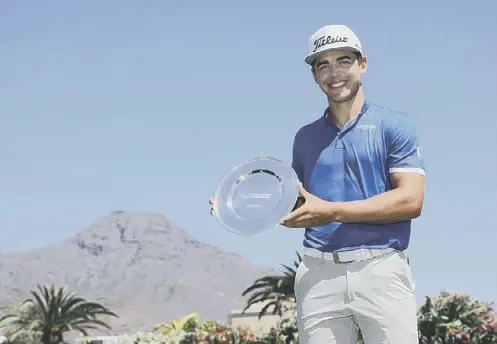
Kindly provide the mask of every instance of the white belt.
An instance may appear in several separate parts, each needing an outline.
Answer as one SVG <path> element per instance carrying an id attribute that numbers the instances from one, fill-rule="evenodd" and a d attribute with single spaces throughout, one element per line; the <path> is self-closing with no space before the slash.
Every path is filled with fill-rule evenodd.
<path id="1" fill-rule="evenodd" d="M 344 263 L 351 262 L 368 260 L 388 253 L 394 251 L 394 249 L 358 249 L 349 251 L 335 252 L 322 252 L 316 249 L 312 248 L 304 247 L 303 250 L 304 255 L 329 260 L 331 260 L 335 263 Z"/>

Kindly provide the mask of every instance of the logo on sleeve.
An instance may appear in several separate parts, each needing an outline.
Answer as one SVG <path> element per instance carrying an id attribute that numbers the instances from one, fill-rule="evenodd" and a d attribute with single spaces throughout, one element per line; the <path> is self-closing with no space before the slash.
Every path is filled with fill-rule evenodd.
<path id="1" fill-rule="evenodd" d="M 416 153 L 418 157 L 421 157 L 423 153 L 421 147 L 417 146 L 416 149 Z"/>

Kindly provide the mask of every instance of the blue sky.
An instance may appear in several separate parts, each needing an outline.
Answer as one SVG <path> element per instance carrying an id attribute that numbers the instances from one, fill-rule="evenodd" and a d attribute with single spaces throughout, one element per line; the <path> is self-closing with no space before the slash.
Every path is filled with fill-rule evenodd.
<path id="1" fill-rule="evenodd" d="M 298 128 L 320 116 L 326 102 L 304 62 L 309 36 L 322 25 L 337 23 L 349 25 L 360 37 L 370 64 L 364 82 L 367 99 L 409 112 L 418 126 L 428 170 L 425 207 L 422 217 L 414 222 L 410 250 L 420 303 L 424 295 L 437 293 L 442 289 L 468 293 L 497 301 L 497 276 L 495 269 L 497 243 L 496 208 L 497 134 L 497 94 L 495 53 L 497 49 L 496 1 L 407 2 L 391 1 L 312 2 L 294 1 L 252 2 L 202 1 L 28 1 L 0 2 L 0 117 L 1 121 L 0 200 L 1 252 L 23 250 L 50 244 L 69 237 L 115 209 L 161 213 L 200 240 L 241 254 L 254 263 L 276 267 L 293 259 L 302 242 L 303 231 L 280 228 L 254 238 L 243 238 L 226 233 L 209 215 L 208 201 L 222 175 L 239 161 L 253 155 L 271 155 L 289 161 L 293 137 Z"/>

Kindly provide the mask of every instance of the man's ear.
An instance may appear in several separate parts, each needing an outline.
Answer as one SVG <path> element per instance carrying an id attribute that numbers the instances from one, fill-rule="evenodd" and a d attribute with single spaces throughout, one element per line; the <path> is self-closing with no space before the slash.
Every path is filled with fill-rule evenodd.
<path id="1" fill-rule="evenodd" d="M 363 73 L 367 72 L 368 66 L 368 60 L 366 56 L 362 56 L 361 60 L 360 61 L 361 73 Z"/>
<path id="2" fill-rule="evenodd" d="M 312 66 L 311 71 L 315 82 L 318 83 L 318 80 L 316 72 L 314 66 Z"/>

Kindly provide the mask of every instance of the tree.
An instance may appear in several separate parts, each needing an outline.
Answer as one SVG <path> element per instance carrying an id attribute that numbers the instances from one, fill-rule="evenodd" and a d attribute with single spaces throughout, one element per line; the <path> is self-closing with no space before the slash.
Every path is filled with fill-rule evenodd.
<path id="1" fill-rule="evenodd" d="M 293 264 L 293 268 L 282 264 L 284 270 L 282 275 L 272 275 L 263 277 L 258 279 L 242 293 L 242 297 L 250 294 L 246 306 L 243 311 L 244 312 L 253 305 L 263 301 L 264 305 L 259 314 L 259 318 L 265 315 L 272 306 L 272 314 L 277 314 L 282 316 L 286 303 L 295 303 L 295 296 L 294 287 L 296 271 L 302 259 L 299 253 L 297 251 L 297 259 Z"/>
<path id="2" fill-rule="evenodd" d="M 29 327 L 18 332 L 15 338 L 15 344 L 26 344 L 39 343 L 41 339 L 41 335 L 38 333 L 29 330 Z M 1 310 L 0 317 L 7 314 L 16 315 L 17 317 L 28 318 L 30 317 L 30 308 L 22 304 L 13 304 Z M 8 337 L 11 329 L 7 326 L 4 326 L 4 332 Z"/>
<path id="3" fill-rule="evenodd" d="M 40 334 L 42 344 L 59 344 L 63 342 L 64 333 L 71 331 L 75 331 L 80 332 L 84 337 L 88 335 L 87 331 L 102 328 L 110 329 L 110 326 L 98 318 L 106 316 L 118 317 L 117 315 L 97 302 L 89 302 L 62 287 L 57 288 L 53 285 L 49 287 L 42 287 L 38 285 L 38 291 L 31 291 L 32 298 L 26 299 L 20 306 L 18 310 L 9 312 L 0 318 L 0 326 L 10 326 L 9 337 L 11 341 L 26 333 L 36 333 Z"/>

